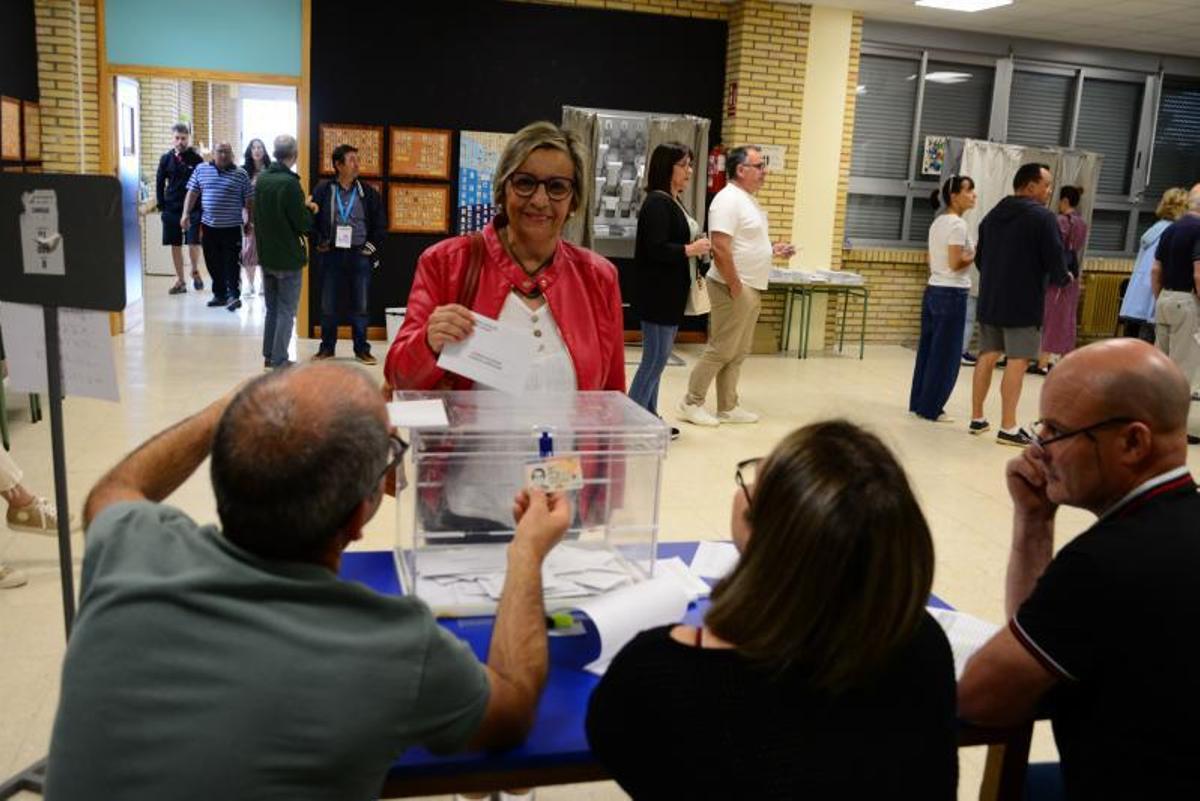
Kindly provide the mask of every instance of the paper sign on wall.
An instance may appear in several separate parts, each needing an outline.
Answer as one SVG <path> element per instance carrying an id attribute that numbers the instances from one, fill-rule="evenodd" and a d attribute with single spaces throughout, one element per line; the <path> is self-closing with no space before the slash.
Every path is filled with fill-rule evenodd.
<path id="1" fill-rule="evenodd" d="M 119 395 L 109 327 L 109 315 L 105 312 L 60 308 L 58 314 L 60 338 L 60 355 L 64 391 L 69 396 L 90 397 L 119 402 Z M 47 364 L 43 307 L 35 305 L 0 303 L 0 326 L 4 333 L 11 389 L 21 392 L 48 393 Z"/>
<path id="2" fill-rule="evenodd" d="M 64 244 L 59 228 L 57 194 L 53 189 L 39 189 L 22 193 L 23 210 L 20 219 L 20 230 L 24 272 L 33 275 L 65 275 Z"/>

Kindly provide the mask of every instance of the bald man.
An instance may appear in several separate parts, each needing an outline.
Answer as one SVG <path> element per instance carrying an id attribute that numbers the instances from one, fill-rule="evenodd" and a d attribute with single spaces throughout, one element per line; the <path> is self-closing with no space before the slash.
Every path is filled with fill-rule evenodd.
<path id="1" fill-rule="evenodd" d="M 1006 608 L 1011 621 L 969 661 L 958 688 L 961 718 L 985 725 L 1012 725 L 1031 719 L 1042 708 L 1052 716 L 1067 798 L 1200 798 L 1200 739 L 1193 728 L 1200 715 L 1200 495 L 1186 465 L 1189 386 L 1181 372 L 1164 354 L 1140 340 L 1114 339 L 1084 347 L 1065 357 L 1045 381 L 1031 445 L 1008 464 L 1006 478 L 1014 506 L 1013 536 L 1007 575 Z M 1079 506 L 1099 519 L 1052 558 L 1058 506 Z"/>
<path id="2" fill-rule="evenodd" d="M 356 368 L 326 364 L 272 372 L 151 439 L 117 465 L 92 489 L 84 509 L 88 526 L 78 619 L 64 661 L 61 698 L 50 749 L 46 799 L 376 799 L 389 765 L 407 748 L 420 744 L 436 752 L 512 746 L 525 737 L 546 679 L 548 659 L 541 581 L 542 560 L 568 527 L 567 502 L 537 494 L 517 499 L 517 530 L 508 550 L 508 568 L 486 666 L 435 621 L 426 605 L 413 597 L 385 596 L 337 577 L 341 554 L 379 509 L 387 475 L 398 469 L 397 485 L 403 489 L 401 458 L 407 446 L 389 429 L 386 409 L 373 382 Z M 161 503 L 212 453 L 211 477 L 221 526 L 199 526 L 181 510 Z"/>

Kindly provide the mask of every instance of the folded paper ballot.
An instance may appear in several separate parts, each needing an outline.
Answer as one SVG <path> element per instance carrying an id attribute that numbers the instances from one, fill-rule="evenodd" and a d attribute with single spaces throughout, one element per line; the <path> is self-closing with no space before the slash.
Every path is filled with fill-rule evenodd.
<path id="1" fill-rule="evenodd" d="M 601 676 L 615 655 L 640 632 L 654 627 L 678 622 L 683 618 L 689 602 L 688 597 L 676 578 L 665 576 L 657 577 L 586 600 L 574 608 L 588 617 L 595 626 L 600 642 L 600 655 L 583 669 Z"/>
<path id="2" fill-rule="evenodd" d="M 739 559 L 739 554 L 736 548 L 732 543 L 715 541 L 700 541 L 690 565 L 691 572 L 702 578 L 709 579 L 721 579 L 736 565 Z"/>
<path id="3" fill-rule="evenodd" d="M 1000 627 L 996 625 L 962 612 L 931 607 L 927 607 L 927 611 L 943 628 L 950 643 L 955 666 L 956 679 L 960 679 L 966 664 L 970 657 L 992 637 Z"/>

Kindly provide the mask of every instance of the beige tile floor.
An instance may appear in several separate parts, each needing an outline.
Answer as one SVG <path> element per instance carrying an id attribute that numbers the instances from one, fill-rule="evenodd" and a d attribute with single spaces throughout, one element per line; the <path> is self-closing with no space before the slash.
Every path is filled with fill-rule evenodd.
<path id="1" fill-rule="evenodd" d="M 964 425 L 929 424 L 910 417 L 905 411 L 914 353 L 901 347 L 868 347 L 865 360 L 829 355 L 802 360 L 780 356 L 755 356 L 746 361 L 741 382 L 744 405 L 763 414 L 760 425 L 708 429 L 684 426 L 683 436 L 671 448 L 665 467 L 662 531 L 664 539 L 726 538 L 734 465 L 739 459 L 764 454 L 789 430 L 810 421 L 840 414 L 870 427 L 889 443 L 905 466 L 933 530 L 937 551 L 936 593 L 960 609 L 1000 622 L 1010 508 L 1002 477 L 1003 464 L 1015 451 L 966 434 Z M 252 300 L 238 313 L 204 307 L 205 295 L 166 296 L 169 279 L 148 278 L 145 327 L 113 341 L 123 401 L 119 404 L 72 398 L 65 402 L 68 480 L 74 510 L 99 475 L 143 439 L 199 408 L 242 379 L 261 371 L 262 298 Z M 29 585 L 0 593 L 0 778 L 12 774 L 45 754 L 59 689 L 59 668 L 64 648 L 56 544 L 52 539 L 0 531 L 0 559 L 29 573 Z M 49 424 L 29 425 L 23 395 L 9 396 L 14 455 L 26 470 L 26 484 L 36 492 L 51 493 Z M 201 521 L 216 520 L 206 465 L 170 499 Z M 542 791 L 540 799 L 617 799 L 626 797 L 611 782 Z M 388 548 L 395 540 L 396 508 L 385 506 L 358 547 L 370 549 Z M 960 799 L 977 797 L 983 761 L 982 748 L 961 751 Z M 663 378 L 660 402 L 667 417 L 684 391 L 688 369 L 668 366 Z M 968 417 L 970 371 L 964 370 L 946 411 L 962 420 Z M 1027 377 L 1020 419 L 1035 420 L 1040 377 Z M 1071 537 L 1089 524 L 1086 513 L 1064 511 L 1059 530 Z M 1034 759 L 1054 758 L 1053 742 L 1043 725 L 1034 744 Z M 687 345 L 678 350 L 691 365 L 699 349 Z M 315 342 L 299 341 L 300 359 L 313 353 Z M 987 409 L 998 418 L 998 381 Z M 344 341 L 338 354 L 348 360 L 350 348 Z M 82 540 L 73 536 L 77 561 Z"/>

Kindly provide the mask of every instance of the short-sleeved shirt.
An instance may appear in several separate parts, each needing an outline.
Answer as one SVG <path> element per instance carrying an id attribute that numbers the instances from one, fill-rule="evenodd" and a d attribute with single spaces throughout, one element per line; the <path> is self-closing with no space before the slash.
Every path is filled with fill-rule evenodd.
<path id="1" fill-rule="evenodd" d="M 1200 512 L 1200 496 L 1185 467 L 1148 482 L 1058 553 L 1010 624 L 1013 634 L 1045 668 L 1061 679 L 1048 700 L 1069 799 L 1116 798 L 1200 798 L 1200 740 L 1193 729 L 1200 718 Z"/>
<path id="2" fill-rule="evenodd" d="M 1194 263 L 1200 259 L 1200 215 L 1188 212 L 1163 232 L 1159 240 L 1154 258 L 1162 264 L 1162 284 L 1164 289 L 1173 291 L 1192 292 L 1196 290 L 1194 278 Z"/>
<path id="3" fill-rule="evenodd" d="M 735 184 L 729 182 L 714 198 L 709 209 L 708 223 L 710 232 L 727 234 L 732 237 L 732 255 L 735 268 L 741 280 L 747 285 L 759 290 L 767 289 L 770 276 L 773 250 L 769 235 L 767 213 L 753 196 Z M 710 279 L 724 283 L 718 270 L 714 269 L 707 274 Z"/>
<path id="4" fill-rule="evenodd" d="M 928 285 L 932 286 L 971 289 L 970 268 L 956 271 L 950 268 L 949 257 L 949 246 L 956 245 L 969 249 L 970 239 L 966 221 L 958 214 L 944 213 L 937 217 L 930 227 L 928 238 L 930 273 Z"/>
<path id="5" fill-rule="evenodd" d="M 187 190 L 200 192 L 203 205 L 202 224 L 210 227 L 221 228 L 240 227 L 243 223 L 243 209 L 253 194 L 253 185 L 247 173 L 241 167 L 233 166 L 226 170 L 220 170 L 212 163 L 204 163 L 195 168 L 187 184 Z"/>
<path id="6" fill-rule="evenodd" d="M 119 798 L 129 801 L 179 801 L 244 798 L 313 801 L 376 798 L 387 768 L 403 750 L 419 743 L 439 752 L 463 748 L 481 723 L 490 692 L 485 672 L 467 646 L 440 627 L 421 600 L 381 595 L 315 564 L 264 560 L 232 544 L 215 526 L 200 527 L 175 507 L 141 502 L 113 505 L 89 527 L 82 574 L 80 611 L 64 660 L 60 703 L 52 736 L 46 797 L 53 800 Z"/>

